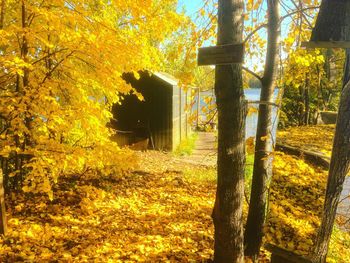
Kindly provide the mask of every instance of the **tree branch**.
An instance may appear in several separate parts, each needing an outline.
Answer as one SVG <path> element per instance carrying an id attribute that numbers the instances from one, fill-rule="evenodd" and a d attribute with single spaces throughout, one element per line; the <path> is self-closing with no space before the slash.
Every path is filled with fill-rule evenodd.
<path id="1" fill-rule="evenodd" d="M 75 52 L 73 51 L 69 53 L 66 57 L 62 59 L 48 72 L 44 78 L 41 83 L 42 84 L 46 81 L 47 77 L 48 79 L 56 69 L 69 57 Z"/>
<path id="2" fill-rule="evenodd" d="M 317 9 L 321 6 L 310 6 L 312 7 L 301 8 L 303 9 L 298 9 L 287 14 L 281 17 L 279 22 L 280 24 L 284 21 L 283 20 L 295 14 L 299 13 L 299 12 L 303 14 L 303 12 L 309 10 Z M 263 28 L 267 28 L 268 24 L 266 23 L 260 25 L 247 35 L 243 42 L 244 43 L 248 42 L 249 39 L 256 33 Z"/>
<path id="3" fill-rule="evenodd" d="M 262 77 L 260 76 L 256 73 L 246 67 L 242 66 L 244 67 L 241 68 L 256 78 L 261 82 L 262 81 Z"/>

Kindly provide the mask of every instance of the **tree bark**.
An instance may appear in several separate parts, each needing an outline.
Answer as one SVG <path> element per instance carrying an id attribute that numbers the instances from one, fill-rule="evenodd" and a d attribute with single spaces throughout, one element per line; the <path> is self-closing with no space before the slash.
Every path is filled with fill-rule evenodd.
<path id="1" fill-rule="evenodd" d="M 346 85 L 350 80 L 350 49 L 346 49 L 346 54 L 344 70 L 343 83 L 343 87 L 347 86 Z M 350 35 L 350 32 L 349 33 Z"/>
<path id="2" fill-rule="evenodd" d="M 244 190 L 245 150 L 245 133 L 246 101 L 244 96 L 242 76 L 242 68 L 241 64 L 233 64 L 231 65 L 220 65 L 216 67 L 215 86 L 215 90 L 218 112 L 218 178 L 215 204 L 212 215 L 215 229 L 214 262 L 221 263 L 244 263 L 243 237 L 243 225 L 242 214 Z M 228 44 L 236 42 L 242 42 L 243 32 L 243 0 L 219 0 L 218 21 L 218 45 Z"/>
<path id="3" fill-rule="evenodd" d="M 342 92 L 340 102 L 334 140 L 330 167 L 325 200 L 322 219 L 318 234 L 317 236 L 313 253 L 313 261 L 316 263 L 322 263 L 326 262 L 326 258 L 328 251 L 328 247 L 332 232 L 339 200 L 343 188 L 343 184 L 350 167 L 350 95 L 349 66 L 348 68 L 350 50 L 347 50 L 347 57 L 346 66 L 344 72 L 344 82 L 347 81 Z"/>
<path id="4" fill-rule="evenodd" d="M 4 24 L 5 8 L 5 0 L 1 0 L 0 11 L 0 30 L 4 28 Z"/>
<path id="5" fill-rule="evenodd" d="M 26 34 L 24 31 L 22 38 L 21 57 L 25 62 L 28 62 L 28 52 L 29 54 L 28 41 L 26 35 Z M 22 18 L 22 27 L 24 30 L 28 27 L 27 22 L 27 11 L 26 6 L 24 0 L 22 0 L 22 7 L 21 5 L 22 14 L 21 12 Z M 29 82 L 29 71 L 27 68 L 23 68 L 23 80 L 22 78 L 23 84 L 23 88 L 27 87 Z"/>
<path id="6" fill-rule="evenodd" d="M 272 173 L 272 161 L 271 157 L 272 147 L 272 140 L 271 136 L 272 126 L 272 105 L 266 104 L 260 104 L 259 107 L 256 141 L 253 175 L 251 192 L 249 210 L 244 238 L 245 240 L 245 255 L 257 260 L 262 242 L 263 232 L 263 228 L 265 220 L 266 201 L 267 197 L 268 183 Z M 279 4 L 278 0 L 268 0 L 268 39 L 266 59 L 260 99 L 262 101 L 272 102 L 275 85 L 276 62 L 278 57 L 279 35 Z"/>
<path id="7" fill-rule="evenodd" d="M 310 97 L 309 93 L 310 89 L 309 84 L 310 86 L 309 76 L 307 76 L 305 82 L 304 100 L 305 107 L 304 120 L 304 125 L 309 125 L 310 123 Z"/>
<path id="8" fill-rule="evenodd" d="M 0 234 L 2 235 L 6 235 L 7 231 L 7 224 L 6 215 L 5 200 L 4 195 L 5 195 L 4 191 L 3 182 L 3 174 L 1 168 L 0 169 Z"/>

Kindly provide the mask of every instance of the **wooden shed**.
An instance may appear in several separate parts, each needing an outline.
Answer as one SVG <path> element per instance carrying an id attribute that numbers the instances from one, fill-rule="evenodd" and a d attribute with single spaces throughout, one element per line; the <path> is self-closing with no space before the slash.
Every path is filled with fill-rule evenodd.
<path id="1" fill-rule="evenodd" d="M 185 91 L 179 87 L 178 82 L 175 78 L 168 74 L 164 73 L 158 73 L 140 72 L 140 79 L 136 79 L 133 74 L 125 74 L 125 80 L 145 98 L 142 102 L 133 94 L 125 96 L 121 104 L 114 104 L 112 111 L 113 115 L 112 126 L 116 131 L 115 139 L 121 146 L 137 144 L 143 142 L 147 147 L 151 149 L 171 151 L 177 148 L 180 142 L 188 136 L 191 129 L 188 123 L 189 113 L 187 113 L 187 105 L 191 91 Z"/>

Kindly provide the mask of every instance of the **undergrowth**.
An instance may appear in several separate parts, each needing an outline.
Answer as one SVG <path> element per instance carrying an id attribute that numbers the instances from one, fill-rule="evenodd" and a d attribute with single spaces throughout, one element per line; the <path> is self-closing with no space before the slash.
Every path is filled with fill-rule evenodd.
<path id="1" fill-rule="evenodd" d="M 181 141 L 179 145 L 174 152 L 174 154 L 180 156 L 184 156 L 191 155 L 195 147 L 196 140 L 198 139 L 198 134 L 196 133 L 194 133 L 192 134 L 182 141 Z"/>

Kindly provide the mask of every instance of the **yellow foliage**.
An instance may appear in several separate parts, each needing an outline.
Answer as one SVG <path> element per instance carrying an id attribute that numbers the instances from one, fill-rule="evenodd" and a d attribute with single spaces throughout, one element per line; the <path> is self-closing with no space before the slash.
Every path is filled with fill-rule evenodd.
<path id="1" fill-rule="evenodd" d="M 121 151 L 115 143 L 110 142 L 111 131 L 105 126 L 111 117 L 110 109 L 113 104 L 121 101 L 121 95 L 129 93 L 133 90 L 122 78 L 124 72 L 133 72 L 136 76 L 139 70 L 147 69 L 151 71 L 161 70 L 165 61 L 160 46 L 184 21 L 184 17 L 176 12 L 176 0 L 96 1 L 64 1 L 60 0 L 38 1 L 5 1 L 4 18 L 3 27 L 0 31 L 0 78 L 1 82 L 0 101 L 0 155 L 7 157 L 12 154 L 28 154 L 34 156 L 25 168 L 29 172 L 23 190 L 27 192 L 47 192 L 52 198 L 51 185 L 63 174 L 82 174 L 91 169 L 102 170 L 106 173 L 116 173 L 130 169 L 136 163 L 131 153 Z M 141 99 L 142 94 L 135 94 Z"/>

